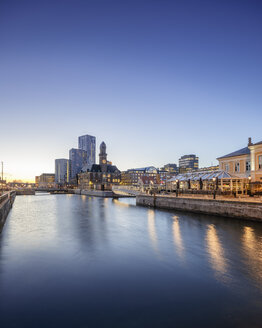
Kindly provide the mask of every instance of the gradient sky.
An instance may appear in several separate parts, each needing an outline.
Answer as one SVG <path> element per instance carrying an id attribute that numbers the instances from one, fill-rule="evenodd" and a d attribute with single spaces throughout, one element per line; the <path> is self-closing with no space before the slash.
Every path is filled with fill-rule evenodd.
<path id="1" fill-rule="evenodd" d="M 77 137 L 86 133 L 97 136 L 97 149 L 102 140 L 106 141 L 108 156 L 121 170 L 149 165 L 160 166 L 178 161 L 179 156 L 189 153 L 196 153 L 200 158 L 200 167 L 217 163 L 217 157 L 246 146 L 249 135 L 256 141 L 262 141 L 262 2 L 250 0 L 190 1 L 144 0 L 51 0 L 0 0 L 0 102 L 1 118 L 0 141 L 0 160 L 4 161 L 6 175 L 10 178 L 31 179 L 44 172 L 54 172 L 54 158 L 68 158 L 69 149 L 77 146 Z"/>

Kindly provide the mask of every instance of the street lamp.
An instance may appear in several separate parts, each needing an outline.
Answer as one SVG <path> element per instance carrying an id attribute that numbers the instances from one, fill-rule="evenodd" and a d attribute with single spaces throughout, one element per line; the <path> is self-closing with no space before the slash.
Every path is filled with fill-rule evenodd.
<path id="1" fill-rule="evenodd" d="M 216 178 L 215 177 L 212 179 L 214 184 L 213 185 L 214 190 L 213 195 L 213 199 L 216 199 L 216 187 L 215 186 Z"/>
<path id="2" fill-rule="evenodd" d="M 177 178 L 176 180 L 176 197 L 178 197 L 179 184 L 179 180 Z"/>
<path id="3" fill-rule="evenodd" d="M 248 186 L 249 192 L 250 197 L 251 195 L 251 176 L 249 176 L 248 178 L 249 184 L 249 188 Z"/>

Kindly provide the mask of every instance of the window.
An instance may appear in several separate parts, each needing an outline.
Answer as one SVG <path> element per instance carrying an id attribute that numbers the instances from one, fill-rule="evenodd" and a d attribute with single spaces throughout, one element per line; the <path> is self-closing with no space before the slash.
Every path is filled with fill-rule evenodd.
<path id="1" fill-rule="evenodd" d="M 251 167 L 250 165 L 250 161 L 246 161 L 246 171 L 250 171 Z"/>
<path id="2" fill-rule="evenodd" d="M 262 169 L 262 156 L 261 154 L 258 158 L 259 165 L 259 169 Z"/>
<path id="3" fill-rule="evenodd" d="M 225 164 L 225 171 L 228 172 L 229 172 L 229 164 Z"/>
<path id="4" fill-rule="evenodd" d="M 235 164 L 235 172 L 239 172 L 240 170 L 240 164 L 241 163 L 237 162 Z"/>

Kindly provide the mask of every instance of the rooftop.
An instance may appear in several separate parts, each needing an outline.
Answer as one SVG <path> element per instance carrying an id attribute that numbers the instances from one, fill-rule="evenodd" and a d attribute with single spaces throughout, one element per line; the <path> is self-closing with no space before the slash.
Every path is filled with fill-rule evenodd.
<path id="1" fill-rule="evenodd" d="M 233 176 L 226 172 L 221 170 L 216 170 L 212 171 L 208 171 L 196 172 L 198 171 L 188 173 L 180 174 L 168 180 L 170 182 L 178 180 L 179 181 L 185 181 L 189 180 L 193 181 L 206 180 L 212 180 L 213 178 L 224 179 L 229 179 L 233 177 Z"/>
<path id="2" fill-rule="evenodd" d="M 240 149 L 236 151 L 223 156 L 216 158 L 219 159 L 230 157 L 234 157 L 237 156 L 246 155 L 250 154 L 250 149 L 247 147 Z"/>
<path id="3" fill-rule="evenodd" d="M 138 168 L 134 168 L 126 170 L 129 171 L 143 171 L 148 172 L 148 171 L 150 172 L 158 170 L 156 168 L 152 166 L 147 166 L 149 167 Z"/>

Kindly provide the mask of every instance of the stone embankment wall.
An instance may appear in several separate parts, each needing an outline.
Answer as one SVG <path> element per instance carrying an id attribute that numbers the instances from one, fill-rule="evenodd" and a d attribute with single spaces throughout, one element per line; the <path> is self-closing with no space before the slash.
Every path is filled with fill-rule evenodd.
<path id="1" fill-rule="evenodd" d="M 4 225 L 6 219 L 15 199 L 16 193 L 14 192 L 9 192 L 1 196 L 0 197 L 0 232 L 1 232 Z"/>
<path id="2" fill-rule="evenodd" d="M 92 190 L 83 189 L 73 189 L 68 192 L 80 195 L 85 195 L 99 197 L 114 197 L 114 193 L 111 191 Z"/>
<path id="3" fill-rule="evenodd" d="M 171 210 L 177 210 L 200 213 L 216 215 L 229 217 L 246 219 L 260 221 L 262 222 L 262 203 L 248 202 L 234 201 L 216 200 L 204 199 L 182 198 L 159 196 L 138 195 L 136 198 L 136 204 L 146 206 Z"/>
<path id="4" fill-rule="evenodd" d="M 18 190 L 16 191 L 16 195 L 35 195 L 35 190 L 31 189 L 25 189 L 23 190 Z"/>

